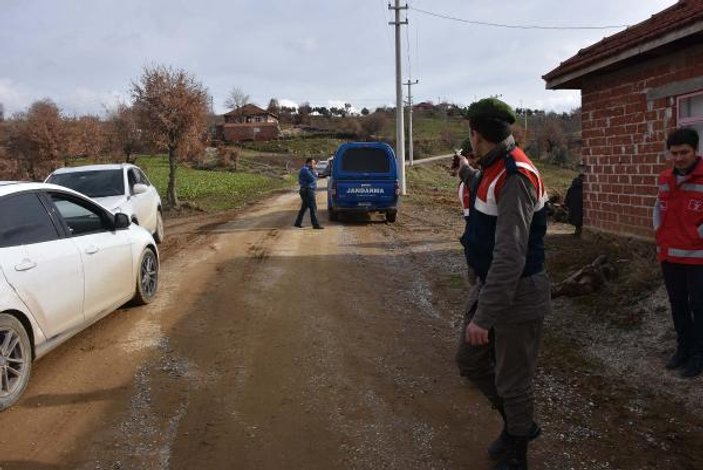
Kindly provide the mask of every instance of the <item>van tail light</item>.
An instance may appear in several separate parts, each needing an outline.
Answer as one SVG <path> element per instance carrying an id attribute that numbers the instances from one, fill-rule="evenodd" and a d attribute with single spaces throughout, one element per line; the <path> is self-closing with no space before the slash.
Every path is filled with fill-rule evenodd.
<path id="1" fill-rule="evenodd" d="M 395 182 L 395 195 L 398 196 L 400 195 L 400 189 L 399 182 L 397 179 Z"/>
<path id="2" fill-rule="evenodd" d="M 332 183 L 331 190 L 331 195 L 332 197 L 336 197 L 337 193 L 337 185 L 336 181 Z"/>

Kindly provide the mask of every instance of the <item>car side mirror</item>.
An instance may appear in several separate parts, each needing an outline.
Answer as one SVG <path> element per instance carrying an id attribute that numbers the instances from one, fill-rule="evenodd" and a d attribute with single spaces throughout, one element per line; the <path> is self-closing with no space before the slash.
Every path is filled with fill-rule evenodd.
<path id="1" fill-rule="evenodd" d="M 147 192 L 148 190 L 148 186 L 144 184 L 138 183 L 133 186 L 133 191 L 135 195 L 138 194 L 142 194 Z"/>
<path id="2" fill-rule="evenodd" d="M 120 230 L 125 229 L 129 227 L 131 223 L 129 216 L 123 213 L 116 213 L 114 219 L 114 230 Z"/>

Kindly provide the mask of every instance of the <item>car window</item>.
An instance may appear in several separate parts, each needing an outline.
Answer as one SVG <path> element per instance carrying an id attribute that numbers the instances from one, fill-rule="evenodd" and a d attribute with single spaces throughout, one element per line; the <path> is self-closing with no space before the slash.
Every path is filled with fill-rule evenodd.
<path id="1" fill-rule="evenodd" d="M 146 184 L 147 186 L 151 186 L 151 184 L 149 180 L 144 173 L 144 172 L 139 169 L 136 170 L 140 178 L 140 182 L 143 184 Z"/>
<path id="2" fill-rule="evenodd" d="M 130 168 L 127 173 L 129 189 L 130 189 L 130 194 L 134 194 L 134 185 L 140 182 L 139 177 L 136 171 L 132 168 Z"/>
<path id="3" fill-rule="evenodd" d="M 64 195 L 54 193 L 50 195 L 59 213 L 64 220 L 70 231 L 73 236 L 77 236 L 105 231 L 109 230 L 105 215 L 101 210 L 82 201 L 75 200 Z"/>
<path id="4" fill-rule="evenodd" d="M 46 210 L 35 193 L 20 194 L 8 196 L 0 199 L 0 247 L 5 247 L 44 242 L 57 239 L 59 235 Z"/>
<path id="5" fill-rule="evenodd" d="M 67 187 L 91 197 L 102 197 L 117 196 L 125 194 L 123 173 L 121 169 L 107 170 L 84 171 L 52 174 L 47 180 L 47 182 Z"/>
<path id="6" fill-rule="evenodd" d="M 377 148 L 348 148 L 341 157 L 341 171 L 346 172 L 375 173 L 390 173 L 390 159 L 384 150 Z"/>

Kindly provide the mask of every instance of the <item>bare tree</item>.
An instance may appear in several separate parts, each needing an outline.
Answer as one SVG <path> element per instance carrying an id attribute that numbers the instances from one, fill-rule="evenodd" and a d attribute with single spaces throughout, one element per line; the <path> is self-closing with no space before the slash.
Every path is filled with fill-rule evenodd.
<path id="1" fill-rule="evenodd" d="M 554 163 L 564 164 L 567 157 L 567 137 L 564 131 L 561 119 L 554 113 L 549 113 L 544 118 L 535 131 L 540 158 L 547 158 Z"/>
<path id="2" fill-rule="evenodd" d="M 207 120 L 209 105 L 209 95 L 206 88 L 190 74 L 183 70 L 160 65 L 158 66 L 145 67 L 138 83 L 132 82 L 132 95 L 134 99 L 134 108 L 141 126 L 157 146 L 167 149 L 169 160 L 169 179 L 167 193 L 167 202 L 170 207 L 178 207 L 176 187 L 177 160 L 186 156 L 195 148 L 195 141 L 207 135 Z"/>
<path id="3" fill-rule="evenodd" d="M 367 140 L 374 136 L 382 133 L 389 123 L 389 119 L 385 113 L 377 112 L 364 117 L 360 122 L 362 130 L 362 137 Z"/>
<path id="4" fill-rule="evenodd" d="M 267 110 L 270 113 L 277 115 L 280 113 L 280 106 L 278 100 L 272 97 L 268 105 Z"/>
<path id="5" fill-rule="evenodd" d="M 135 110 L 127 104 L 120 103 L 115 110 L 110 111 L 108 116 L 109 128 L 109 147 L 113 150 L 118 151 L 124 156 L 126 163 L 134 163 L 134 154 L 144 149 L 143 134 L 138 124 Z"/>
<path id="6" fill-rule="evenodd" d="M 299 104 L 297 109 L 297 113 L 294 120 L 294 124 L 305 124 L 309 123 L 309 116 L 312 111 L 312 108 L 309 102 L 305 101 L 305 102 Z"/>
<path id="7" fill-rule="evenodd" d="M 232 110 L 237 109 L 249 103 L 250 96 L 244 92 L 241 88 L 237 87 L 233 87 L 228 96 L 224 104 L 226 108 Z"/>
<path id="8" fill-rule="evenodd" d="M 3 122 L 4 120 L 5 115 L 4 108 L 4 104 L 0 102 L 0 122 Z"/>
<path id="9" fill-rule="evenodd" d="M 86 158 L 96 158 L 104 152 L 107 146 L 107 138 L 105 124 L 98 116 L 85 115 L 64 120 L 66 143 L 64 149 L 63 157 L 65 166 L 69 164 L 71 158 L 79 157 Z"/>
<path id="10" fill-rule="evenodd" d="M 10 157 L 18 162 L 32 180 L 37 180 L 44 176 L 48 171 L 67 151 L 66 127 L 60 110 L 56 104 L 48 98 L 33 103 L 26 112 L 15 115 L 8 122 L 7 151 Z"/>

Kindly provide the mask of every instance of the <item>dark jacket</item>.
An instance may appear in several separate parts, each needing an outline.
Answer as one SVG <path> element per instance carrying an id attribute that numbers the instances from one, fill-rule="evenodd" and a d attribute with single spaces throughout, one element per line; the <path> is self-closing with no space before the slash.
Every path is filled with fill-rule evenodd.
<path id="1" fill-rule="evenodd" d="M 298 177 L 299 185 L 301 189 L 316 189 L 317 185 L 317 174 L 306 165 L 305 165 L 300 169 Z"/>
<path id="2" fill-rule="evenodd" d="M 568 210 L 568 219 L 569 223 L 575 226 L 583 226 L 583 181 L 579 176 L 572 181 L 571 185 L 567 191 L 565 199 L 565 205 Z"/>
<path id="3" fill-rule="evenodd" d="M 475 229 L 480 229 L 482 236 L 476 239 L 477 246 L 471 246 L 469 253 L 479 255 L 479 251 L 489 256 L 487 268 L 484 262 L 478 262 L 480 268 L 487 269 L 470 295 L 470 299 L 478 301 L 478 307 L 473 320 L 478 326 L 488 329 L 495 324 L 517 323 L 541 318 L 551 310 L 549 279 L 540 265 L 544 258 L 542 240 L 546 226 L 546 210 L 543 206 L 547 194 L 542 194 L 528 176 L 519 171 L 510 170 L 504 181 L 497 203 L 497 216 L 490 221 L 490 233 L 485 233 L 486 221 L 475 218 L 479 211 L 474 205 L 470 210 L 470 216 L 474 215 L 469 224 L 471 232 L 471 224 L 476 221 Z M 481 163 L 484 169 L 488 169 L 500 159 L 499 165 L 510 154 L 512 140 L 503 143 L 482 159 Z M 469 172 L 467 167 L 461 167 L 459 174 L 466 184 L 476 183 L 477 178 Z M 478 184 L 487 176 L 482 172 Z M 540 270 L 532 269 L 539 264 Z M 480 192 L 477 187 L 476 194 Z"/>

